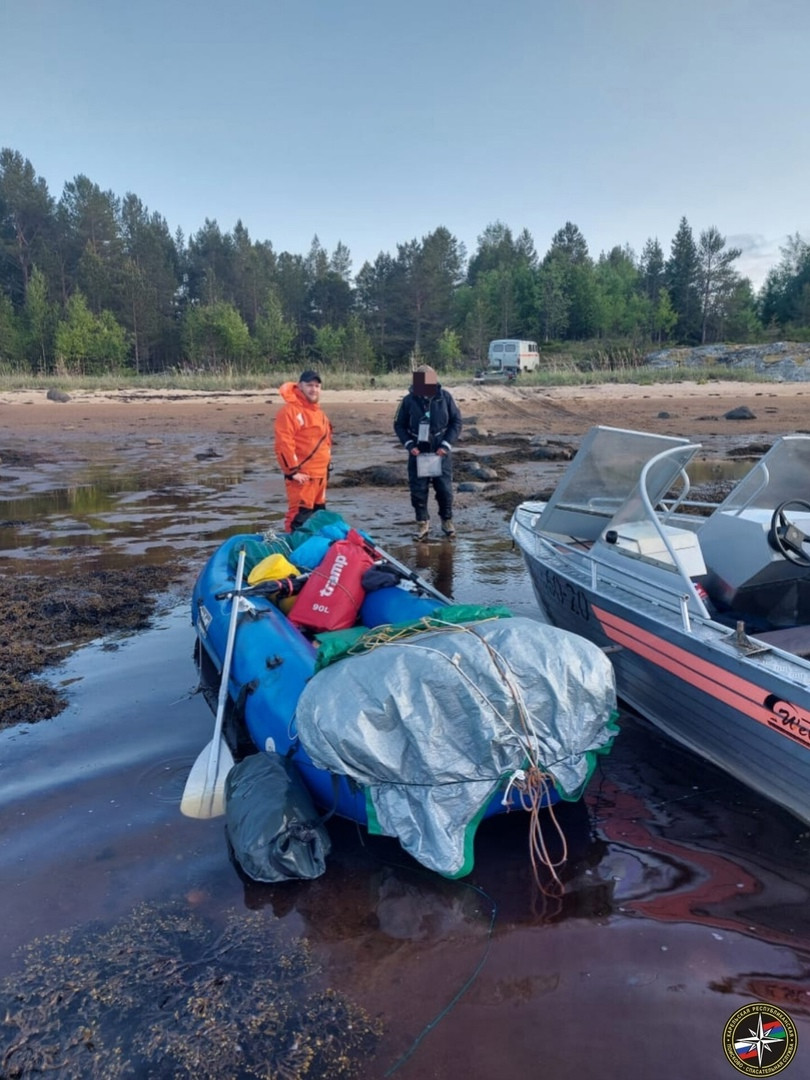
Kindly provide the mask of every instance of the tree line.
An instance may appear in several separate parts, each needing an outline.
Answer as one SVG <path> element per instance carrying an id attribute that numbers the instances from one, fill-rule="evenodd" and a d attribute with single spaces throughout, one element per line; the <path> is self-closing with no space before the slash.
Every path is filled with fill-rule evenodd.
<path id="1" fill-rule="evenodd" d="M 187 239 L 132 193 L 120 197 L 81 175 L 66 183 L 58 200 L 19 151 L 0 149 L 0 370 L 46 375 L 184 371 L 250 373 L 287 369 L 304 360 L 342 371 L 377 373 L 406 370 L 415 357 L 443 370 L 482 366 L 490 339 L 507 336 L 538 341 L 549 351 L 578 341 L 627 348 L 639 355 L 657 345 L 810 337 L 810 245 L 797 234 L 789 239 L 759 293 L 734 267 L 740 255 L 713 226 L 696 235 L 684 216 L 666 254 L 657 238 L 649 239 L 638 257 L 628 245 L 592 257 L 580 228 L 566 221 L 541 258 L 527 229 L 516 234 L 500 221 L 485 226 L 472 256 L 444 226 L 364 263 L 354 275 L 350 251 L 342 242 L 329 254 L 315 236 L 306 255 L 274 250 L 271 240 L 253 240 L 241 220 L 227 233 L 212 219 Z"/>

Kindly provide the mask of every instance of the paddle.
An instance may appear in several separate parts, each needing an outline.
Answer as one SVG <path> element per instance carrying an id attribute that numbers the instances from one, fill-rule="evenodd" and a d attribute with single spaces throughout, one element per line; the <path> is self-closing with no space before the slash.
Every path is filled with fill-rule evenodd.
<path id="1" fill-rule="evenodd" d="M 409 568 L 382 549 L 372 541 L 363 536 L 363 541 L 372 553 L 388 562 L 406 578 L 415 584 L 417 588 L 431 595 L 443 603 L 450 605 L 454 602 L 439 591 Z"/>
<path id="2" fill-rule="evenodd" d="M 245 551 L 244 546 L 239 552 L 225 654 L 222 667 L 214 732 L 212 740 L 202 751 L 193 765 L 184 789 L 180 806 L 181 812 L 186 816 L 203 819 L 221 816 L 224 812 L 224 799 L 225 779 L 234 763 L 232 755 L 222 735 L 222 729 L 227 698 L 231 664 L 239 610 L 245 602 L 240 594 L 244 569 Z"/>

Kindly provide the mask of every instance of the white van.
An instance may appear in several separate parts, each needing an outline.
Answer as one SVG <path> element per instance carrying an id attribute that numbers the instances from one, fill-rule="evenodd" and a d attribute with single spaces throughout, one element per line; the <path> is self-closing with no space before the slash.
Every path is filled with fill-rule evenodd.
<path id="1" fill-rule="evenodd" d="M 488 372 L 493 373 L 500 373 L 513 377 L 522 371 L 529 372 L 537 369 L 540 361 L 538 347 L 536 342 L 513 339 L 497 339 L 490 342 L 488 352 Z"/>

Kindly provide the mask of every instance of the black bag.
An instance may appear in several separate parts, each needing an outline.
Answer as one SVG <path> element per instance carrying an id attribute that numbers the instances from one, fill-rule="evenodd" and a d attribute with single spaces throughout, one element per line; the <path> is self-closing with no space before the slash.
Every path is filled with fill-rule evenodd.
<path id="1" fill-rule="evenodd" d="M 366 594 L 382 588 L 393 587 L 403 580 L 403 575 L 388 563 L 375 564 L 364 572 L 361 581 L 362 587 Z"/>
<path id="2" fill-rule="evenodd" d="M 293 763 L 279 754 L 261 752 L 249 756 L 232 767 L 226 779 L 225 798 L 226 830 L 235 860 L 247 876 L 253 880 L 263 882 L 316 878 L 324 873 L 326 857 L 331 849 L 331 841 L 311 798 Z"/>

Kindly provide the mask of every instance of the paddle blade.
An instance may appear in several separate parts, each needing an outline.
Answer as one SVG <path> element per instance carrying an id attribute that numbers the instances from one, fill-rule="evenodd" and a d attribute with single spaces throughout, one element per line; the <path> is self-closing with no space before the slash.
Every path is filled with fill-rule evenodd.
<path id="1" fill-rule="evenodd" d="M 209 743 L 198 756 L 190 772 L 183 792 L 180 809 L 185 816 L 201 819 L 218 817 L 225 813 L 225 780 L 234 763 L 231 752 L 224 739 L 220 738 L 215 774 L 210 768 L 213 743 Z"/>

